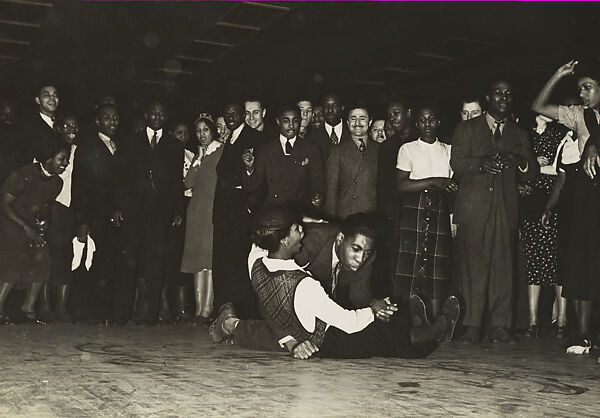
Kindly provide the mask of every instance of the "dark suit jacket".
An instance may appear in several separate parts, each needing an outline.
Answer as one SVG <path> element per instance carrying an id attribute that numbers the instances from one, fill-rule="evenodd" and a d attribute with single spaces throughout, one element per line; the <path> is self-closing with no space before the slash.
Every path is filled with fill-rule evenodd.
<path id="1" fill-rule="evenodd" d="M 340 229 L 336 224 L 306 224 L 302 251 L 294 258 L 298 265 L 303 266 L 308 264 L 307 268 L 315 279 L 319 280 L 329 295 L 331 295 L 332 251 L 335 239 Z M 371 283 L 372 267 L 375 257 L 373 254 L 357 272 L 342 269 L 339 274 L 335 300 L 343 307 L 347 309 L 356 309 L 368 307 L 373 298 Z"/>
<path id="2" fill-rule="evenodd" d="M 94 223 L 99 218 L 108 221 L 115 208 L 114 201 L 116 170 L 116 159 L 96 133 L 82 140 L 75 151 L 72 179 L 72 199 L 76 220 L 78 225 Z"/>
<path id="3" fill-rule="evenodd" d="M 325 123 L 318 129 L 310 131 L 305 137 L 304 139 L 312 143 L 318 147 L 321 153 L 322 159 L 325 165 L 327 162 L 332 145 L 330 137 L 327 133 L 325 126 Z M 351 141 L 351 137 L 348 129 L 346 125 L 347 124 L 343 124 L 342 131 L 342 135 L 340 139 L 340 143 L 338 145 L 349 140 Z"/>
<path id="4" fill-rule="evenodd" d="M 37 113 L 33 116 L 22 125 L 21 132 L 21 139 L 19 142 L 19 155 L 20 165 L 28 164 L 34 160 L 36 151 L 41 143 L 50 138 L 54 138 L 56 134 L 52 128 L 42 119 L 39 113 Z"/>
<path id="5" fill-rule="evenodd" d="M 184 149 L 182 143 L 171 136 L 163 128 L 163 134 L 158 143 L 156 150 L 152 150 L 145 130 L 121 141 L 115 154 L 117 158 L 117 174 L 115 200 L 115 208 L 122 211 L 125 217 L 131 219 L 137 217 L 140 213 L 147 212 L 147 206 L 148 198 L 151 197 L 153 202 L 158 202 L 158 207 L 151 208 L 165 217 L 171 218 L 176 215 L 184 215 L 183 172 Z"/>
<path id="6" fill-rule="evenodd" d="M 290 156 L 285 156 L 278 136 L 276 140 L 271 138 L 257 155 L 253 174 L 244 176 L 244 185 L 251 192 L 266 183 L 266 195 L 265 204 L 292 204 L 300 208 L 311 208 L 311 198 L 315 193 L 325 194 L 326 188 L 323 164 L 319 151 L 313 144 L 297 138 Z"/>
<path id="7" fill-rule="evenodd" d="M 379 144 L 369 139 L 367 141 L 364 157 L 352 139 L 340 143 L 337 147 L 332 147 L 327 163 L 327 191 L 325 205 L 325 212 L 332 217 L 342 219 L 353 213 L 374 211 L 377 207 L 377 173 Z"/>
<path id="8" fill-rule="evenodd" d="M 244 178 L 247 174 L 241 157 L 244 150 L 254 148 L 254 155 L 258 158 L 259 153 L 264 141 L 264 137 L 262 133 L 246 125 L 245 124 L 234 144 L 227 142 L 224 147 L 221 157 L 217 166 L 217 180 L 214 199 L 213 214 L 213 223 L 223 223 L 227 224 L 232 222 L 239 223 L 248 216 L 247 210 L 249 205 L 252 206 L 252 202 L 248 203 L 248 193 L 243 188 L 243 184 Z"/>
<path id="9" fill-rule="evenodd" d="M 516 228 L 518 220 L 518 198 L 517 183 L 526 181 L 534 178 L 539 169 L 536 159 L 531 153 L 529 140 L 526 132 L 519 128 L 511 121 L 507 121 L 502 135 L 495 146 L 492 133 L 484 115 L 476 118 L 459 123 L 454 133 L 452 141 L 451 159 L 450 164 L 456 175 L 459 182 L 459 188 L 456 197 L 454 215 L 454 222 L 458 224 L 484 224 L 488 218 L 492 205 L 493 191 L 500 186 L 502 190 L 510 228 Z M 492 156 L 498 153 L 511 153 L 525 158 L 529 164 L 527 173 L 521 173 L 516 166 L 505 170 L 496 176 L 479 172 L 480 161 L 483 156 Z"/>

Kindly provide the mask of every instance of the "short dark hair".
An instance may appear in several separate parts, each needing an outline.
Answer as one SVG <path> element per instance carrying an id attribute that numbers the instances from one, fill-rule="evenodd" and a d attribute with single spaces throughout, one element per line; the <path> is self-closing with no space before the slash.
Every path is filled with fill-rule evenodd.
<path id="1" fill-rule="evenodd" d="M 589 77 L 595 81 L 600 85 L 600 64 L 596 58 L 592 60 L 587 60 L 580 63 L 575 67 L 575 71 L 577 79 L 585 77 Z"/>
<path id="2" fill-rule="evenodd" d="M 166 102 L 165 100 L 157 99 L 152 99 L 147 101 L 144 107 L 144 112 L 145 112 L 149 111 L 151 107 L 157 104 L 162 106 L 167 113 L 169 113 L 169 107 Z"/>
<path id="3" fill-rule="evenodd" d="M 254 96 L 250 96 L 250 97 L 244 99 L 242 108 L 245 108 L 245 103 L 248 102 L 256 102 L 260 103 L 261 108 L 264 109 L 266 108 L 264 100 L 258 97 Z"/>
<path id="4" fill-rule="evenodd" d="M 377 236 L 378 223 L 376 217 L 373 213 L 356 213 L 345 218 L 341 223 L 340 230 L 346 238 L 353 237 L 359 234 L 364 235 L 375 240 L 376 240 Z"/>
<path id="5" fill-rule="evenodd" d="M 102 111 L 103 111 L 110 108 L 115 109 L 118 113 L 118 106 L 113 104 L 108 103 L 104 103 L 97 106 L 96 107 L 96 112 L 95 116 L 98 117 Z"/>
<path id="6" fill-rule="evenodd" d="M 471 103 L 477 103 L 481 106 L 483 102 L 482 98 L 478 96 L 474 95 L 469 95 L 467 96 L 463 96 L 460 100 L 461 109 L 464 104 Z"/>
<path id="7" fill-rule="evenodd" d="M 259 247 L 271 252 L 275 252 L 279 250 L 281 243 L 280 241 L 286 237 L 290 234 L 291 226 L 280 229 L 274 229 L 258 227 L 255 227 L 252 232 L 252 241 Z"/>
<path id="8" fill-rule="evenodd" d="M 79 124 L 80 119 L 77 114 L 73 113 L 75 112 L 65 111 L 67 112 L 61 112 L 56 118 L 56 120 L 55 127 L 60 125 L 64 123 L 68 118 L 72 118 L 76 120 Z"/>
<path id="9" fill-rule="evenodd" d="M 288 111 L 292 111 L 297 114 L 300 115 L 300 110 L 298 106 L 287 103 L 278 107 L 276 117 L 279 118 L 283 113 Z"/>
<path id="10" fill-rule="evenodd" d="M 440 108 L 436 104 L 430 103 L 421 103 L 416 106 L 414 114 L 415 118 L 419 113 L 425 109 L 428 109 L 433 110 L 438 119 L 440 118 Z"/>
<path id="11" fill-rule="evenodd" d="M 352 110 L 358 109 L 362 109 L 366 110 L 369 117 L 371 120 L 371 112 L 368 105 L 366 103 L 362 102 L 355 102 L 346 108 L 346 118 L 347 118 Z"/>
<path id="12" fill-rule="evenodd" d="M 56 137 L 51 137 L 49 138 L 45 138 L 37 147 L 34 152 L 36 160 L 43 163 L 54 157 L 59 153 L 64 150 L 70 151 L 72 145 Z"/>

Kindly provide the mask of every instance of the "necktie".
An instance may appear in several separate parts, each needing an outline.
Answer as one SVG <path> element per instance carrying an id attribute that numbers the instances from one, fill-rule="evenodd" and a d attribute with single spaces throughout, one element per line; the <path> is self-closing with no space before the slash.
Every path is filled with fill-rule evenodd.
<path id="1" fill-rule="evenodd" d="M 287 139 L 285 145 L 285 154 L 286 156 L 290 156 L 293 148 L 289 139 Z"/>
<path id="2" fill-rule="evenodd" d="M 336 129 L 332 128 L 332 132 L 330 138 L 333 145 L 335 145 L 339 144 L 339 139 L 335 132 L 335 130 Z"/>
<path id="3" fill-rule="evenodd" d="M 332 285 L 331 290 L 332 288 L 332 295 L 335 295 L 335 290 L 338 282 L 339 274 L 339 273 L 341 269 L 341 264 L 339 261 L 332 270 L 331 277 L 331 281 Z"/>
<path id="4" fill-rule="evenodd" d="M 494 124 L 495 129 L 494 130 L 493 134 L 495 142 L 496 140 L 497 142 L 500 138 L 502 134 L 501 129 L 502 124 L 504 124 L 504 121 L 495 121 Z"/>
<path id="5" fill-rule="evenodd" d="M 152 131 L 154 132 L 151 141 L 151 148 L 154 150 L 156 148 L 157 144 L 157 133 L 156 131 Z"/>
<path id="6" fill-rule="evenodd" d="M 364 155 L 366 147 L 363 139 L 361 138 L 359 139 L 360 143 L 359 146 L 359 150 L 364 157 Z"/>

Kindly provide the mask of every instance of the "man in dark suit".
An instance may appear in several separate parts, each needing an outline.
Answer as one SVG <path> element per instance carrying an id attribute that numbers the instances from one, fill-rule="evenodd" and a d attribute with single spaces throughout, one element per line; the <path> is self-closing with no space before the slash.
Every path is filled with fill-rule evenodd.
<path id="1" fill-rule="evenodd" d="M 328 294 L 341 306 L 347 309 L 354 309 L 367 307 L 373 298 L 371 281 L 373 261 L 375 257 L 373 243 L 366 238 L 371 235 L 366 235 L 362 229 L 366 229 L 368 225 L 375 225 L 374 218 L 361 214 L 356 214 L 347 220 L 341 227 L 335 224 L 327 224 L 311 223 L 305 224 L 302 250 L 294 258 L 299 265 L 305 266 L 322 285 Z"/>
<path id="2" fill-rule="evenodd" d="M 344 106 L 340 97 L 336 94 L 326 94 L 323 98 L 322 108 L 323 110 L 324 123 L 322 127 L 311 131 L 306 136 L 306 140 L 316 145 L 321 152 L 324 163 L 326 163 L 329 155 L 330 149 L 349 139 L 349 133 L 347 127 L 343 122 L 342 117 L 344 110 Z"/>
<path id="3" fill-rule="evenodd" d="M 492 342 L 509 344 L 517 342 L 508 332 L 511 322 L 514 255 L 516 251 L 516 234 L 518 225 L 518 199 L 517 182 L 524 182 L 534 177 L 539 168 L 530 151 L 530 145 L 526 132 L 518 128 L 509 118 L 512 108 L 512 87 L 507 81 L 494 81 L 486 97 L 489 111 L 484 115 L 459 123 L 453 137 L 450 163 L 458 178 L 459 183 L 453 220 L 458 226 L 457 232 L 459 284 L 465 304 L 464 325 L 468 326 L 463 340 L 476 345 L 480 341 L 483 318 L 487 316 L 490 326 L 488 336 Z"/>
<path id="4" fill-rule="evenodd" d="M 256 159 L 251 152 L 247 151 L 242 155 L 247 174 L 244 178 L 244 187 L 251 192 L 266 184 L 266 199 L 264 204 L 290 204 L 303 213 L 311 213 L 322 205 L 326 188 L 324 174 L 324 170 L 319 150 L 313 144 L 298 138 L 300 123 L 300 110 L 293 106 L 283 106 L 278 113 L 277 121 L 280 131 L 277 139 L 270 137 Z"/>
<path id="5" fill-rule="evenodd" d="M 24 165 L 33 161 L 35 152 L 40 143 L 55 136 L 54 127 L 54 121 L 59 103 L 59 93 L 55 86 L 50 84 L 44 84 L 37 91 L 34 100 L 38 108 L 38 113 L 24 121 L 21 130 L 21 141 L 19 141 L 19 155 L 20 165 Z"/>
<path id="6" fill-rule="evenodd" d="M 96 134 L 82 140 L 75 153 L 74 161 L 72 195 L 77 227 L 77 238 L 82 243 L 87 243 L 88 235 L 92 237 L 96 249 L 91 269 L 79 280 L 74 283 L 72 302 L 76 319 L 107 322 L 110 318 L 112 282 L 115 274 L 115 261 L 117 253 L 115 226 L 110 221 L 114 208 L 115 177 L 116 173 L 115 153 L 117 148 L 116 134 L 119 124 L 119 117 L 117 109 L 114 105 L 107 104 L 99 107 L 95 118 Z"/>
<path id="7" fill-rule="evenodd" d="M 137 324 L 154 325 L 157 320 L 164 275 L 165 252 L 167 235 L 170 226 L 180 226 L 183 219 L 183 144 L 169 135 L 164 128 L 168 118 L 166 107 L 159 102 L 153 102 L 147 108 L 144 115 L 146 128 L 143 132 L 133 135 L 120 143 L 116 153 L 117 161 L 117 184 L 116 188 L 114 221 L 119 230 L 119 255 L 117 259 L 117 276 L 114 283 L 113 318 L 117 325 L 124 325 L 129 318 L 137 286 L 137 302 L 135 312 Z"/>
<path id="8" fill-rule="evenodd" d="M 249 281 L 248 272 L 245 267 L 247 256 L 251 246 L 250 233 L 251 216 L 248 208 L 255 208 L 261 200 L 255 195 L 250 195 L 243 188 L 243 178 L 247 176 L 241 154 L 248 152 L 258 155 L 264 142 L 262 134 L 244 123 L 245 110 L 240 103 L 229 103 L 224 108 L 223 113 L 225 122 L 232 133 L 226 144 L 217 167 L 217 180 L 214 199 L 213 214 L 214 235 L 213 246 L 214 307 L 218 307 L 227 302 L 234 302 L 240 308 L 240 314 L 246 317 L 257 316 L 256 299 Z"/>
<path id="9" fill-rule="evenodd" d="M 354 213 L 375 211 L 377 204 L 377 160 L 379 144 L 369 138 L 368 131 L 371 121 L 368 109 L 363 105 L 357 105 L 349 109 L 347 123 L 351 135 L 350 140 L 344 141 L 338 146 L 331 149 L 326 165 L 327 190 L 325 204 L 325 213 L 335 219 L 342 219 Z"/>
<path id="10" fill-rule="evenodd" d="M 397 159 L 399 150 L 402 145 L 417 138 L 411 123 L 411 108 L 404 101 L 395 99 L 387 104 L 387 119 L 393 128 L 394 132 L 390 137 L 379 146 L 377 168 L 377 210 L 381 214 L 380 225 L 381 234 L 378 247 L 379 256 L 377 259 L 375 269 L 377 273 L 376 293 L 387 294 L 392 293 L 391 285 L 395 272 L 397 257 L 395 240 L 399 237 L 399 194 L 397 190 Z"/>

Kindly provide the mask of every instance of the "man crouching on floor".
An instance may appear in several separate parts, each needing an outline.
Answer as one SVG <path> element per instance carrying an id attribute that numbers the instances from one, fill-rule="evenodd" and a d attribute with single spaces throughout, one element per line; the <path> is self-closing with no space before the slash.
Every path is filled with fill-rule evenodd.
<path id="1" fill-rule="evenodd" d="M 305 359 L 315 355 L 325 358 L 352 358 L 385 357 L 418 358 L 426 356 L 440 344 L 451 339 L 460 311 L 458 300 L 453 296 L 449 297 L 444 304 L 441 315 L 430 325 L 423 310 L 412 308 L 422 304 L 418 297 L 411 300 L 411 313 L 408 307 L 399 307 L 387 298 L 373 300 L 369 307 L 355 310 L 346 310 L 332 300 L 318 281 L 294 261 L 294 256 L 302 249 L 303 227 L 297 214 L 282 206 L 267 206 L 258 213 L 255 219 L 252 236 L 256 246 L 249 256 L 252 285 L 256 293 L 264 321 L 237 319 L 232 303 L 221 306 L 218 318 L 211 326 L 210 333 L 215 343 L 229 337 L 234 344 L 246 347 L 259 348 L 277 341 L 288 349 L 295 358 Z M 360 228 L 355 228 L 357 253 L 368 253 L 374 250 L 376 225 L 367 214 L 363 216 Z M 421 327 L 411 327 L 411 314 L 419 316 Z M 357 256 L 353 262 L 360 264 L 365 262 L 368 257 Z"/>

